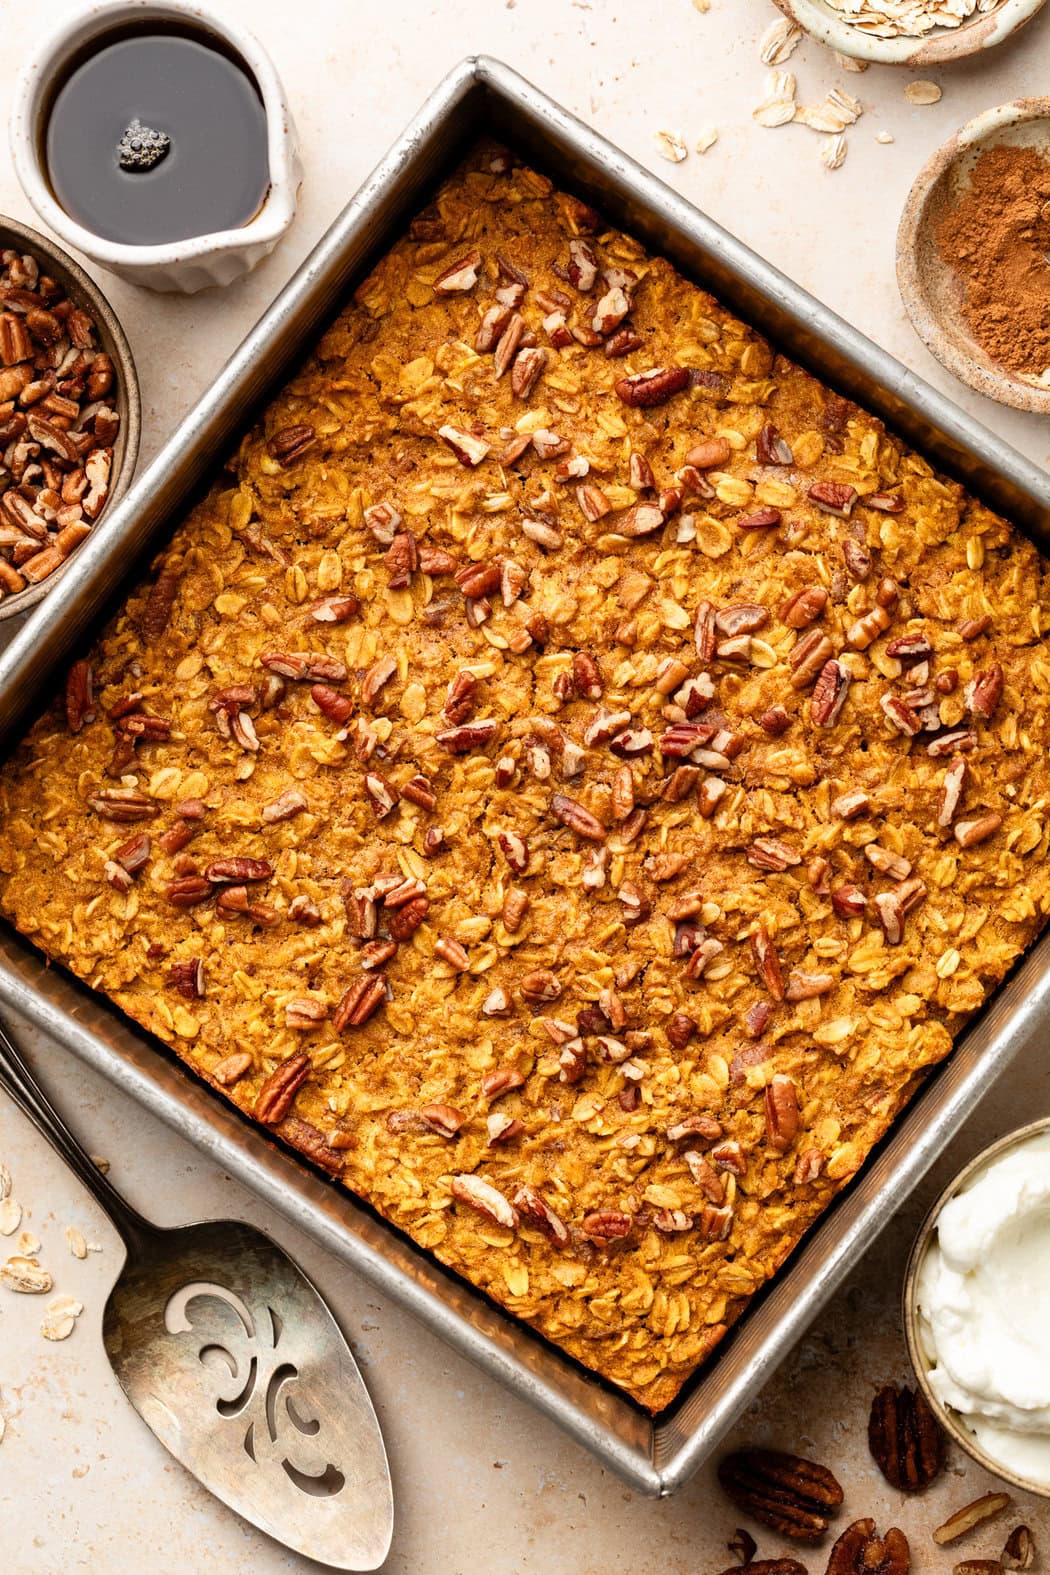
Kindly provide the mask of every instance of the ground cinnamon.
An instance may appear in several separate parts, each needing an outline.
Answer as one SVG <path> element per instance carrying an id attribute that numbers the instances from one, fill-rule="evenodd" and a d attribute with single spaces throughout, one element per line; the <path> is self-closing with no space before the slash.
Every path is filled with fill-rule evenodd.
<path id="1" fill-rule="evenodd" d="M 1038 376 L 1050 366 L 1050 162 L 1032 147 L 1001 144 L 982 153 L 975 164 L 969 189 L 939 225 L 938 244 L 942 256 L 957 272 L 965 289 L 962 312 L 975 338 L 994 361 L 1015 372 Z"/>

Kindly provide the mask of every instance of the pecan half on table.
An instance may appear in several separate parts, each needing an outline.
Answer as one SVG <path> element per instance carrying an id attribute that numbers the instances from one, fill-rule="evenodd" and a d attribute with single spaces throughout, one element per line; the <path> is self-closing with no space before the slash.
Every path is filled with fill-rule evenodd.
<path id="1" fill-rule="evenodd" d="M 868 1432 L 869 1450 L 886 1480 L 898 1490 L 909 1493 L 920 1492 L 930 1485 L 944 1468 L 944 1435 L 929 1405 L 921 1391 L 888 1383 L 878 1391 L 872 1403 Z"/>
<path id="2" fill-rule="evenodd" d="M 779 1533 L 793 1539 L 817 1542 L 827 1532 L 830 1516 L 843 1501 L 843 1490 L 834 1475 L 824 1465 L 784 1452 L 760 1449 L 746 1449 L 727 1456 L 718 1467 L 718 1479 L 723 1489 L 738 1506 Z"/>
<path id="3" fill-rule="evenodd" d="M 904 1533 L 897 1528 L 889 1528 L 884 1538 L 877 1537 L 874 1519 L 866 1518 L 854 1523 L 843 1532 L 833 1547 L 825 1575 L 908 1575 L 911 1567 L 909 1545 Z"/>

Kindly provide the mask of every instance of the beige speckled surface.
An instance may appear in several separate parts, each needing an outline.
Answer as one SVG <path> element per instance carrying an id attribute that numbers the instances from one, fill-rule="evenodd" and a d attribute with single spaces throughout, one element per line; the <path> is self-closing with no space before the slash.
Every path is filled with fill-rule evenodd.
<path id="1" fill-rule="evenodd" d="M 935 146 L 981 109 L 1029 90 L 1050 68 L 1050 10 L 1004 48 L 940 74 L 943 102 L 919 109 L 903 101 L 904 76 L 887 68 L 847 77 L 809 42 L 792 56 L 801 101 L 814 103 L 837 81 L 866 104 L 842 169 L 828 174 L 819 163 L 820 136 L 800 126 L 763 131 L 749 117 L 764 92 L 756 42 L 775 13 L 767 0 L 713 0 L 706 16 L 684 0 L 643 7 L 637 0 L 388 0 L 383 8 L 337 0 L 300 0 L 293 14 L 276 0 L 213 0 L 257 30 L 280 63 L 301 129 L 307 180 L 300 215 L 288 238 L 242 287 L 185 301 L 153 297 L 114 282 L 110 293 L 127 326 L 142 376 L 147 458 L 448 64 L 475 48 L 502 56 L 641 159 L 1045 466 L 1050 460 L 1047 422 L 995 406 L 956 385 L 911 333 L 895 290 L 893 249 L 898 213 L 914 174 Z M 330 1295 L 354 1344 L 389 1442 L 399 1519 L 387 1570 L 402 1575 L 590 1575 L 626 1567 L 645 1575 L 715 1575 L 731 1561 L 724 1544 L 738 1520 L 705 1471 L 671 1503 L 639 1501 L 540 1417 L 472 1369 L 130 1103 L 51 1047 L 41 1047 L 41 1071 L 63 1095 L 89 1148 L 112 1159 L 115 1181 L 163 1224 L 200 1214 L 241 1214 L 272 1230 Z M 0 1409 L 10 1420 L 0 1451 L 0 1566 L 6 1575 L 170 1575 L 214 1569 L 225 1575 L 275 1575 L 310 1568 L 256 1535 L 197 1489 L 143 1429 L 109 1376 L 97 1334 L 102 1303 L 117 1266 L 116 1238 L 21 1118 L 0 1102 L 0 1148 L 62 1290 L 78 1294 L 87 1309 L 72 1339 L 52 1347 L 39 1337 L 40 1304 L 0 1291 Z M 796 1448 L 832 1463 L 846 1487 L 848 1512 L 900 1523 L 911 1536 L 916 1575 L 948 1572 L 953 1561 L 928 1535 L 947 1510 L 983 1490 L 988 1480 L 961 1460 L 927 1498 L 907 1503 L 883 1484 L 867 1457 L 864 1428 L 873 1387 L 906 1371 L 896 1300 L 907 1247 L 927 1201 L 979 1143 L 1050 1109 L 1050 1065 L 1036 1047 L 998 1089 L 739 1426 L 738 1438 Z M 654 133 L 678 129 L 692 145 L 706 124 L 718 125 L 721 139 L 708 154 L 673 167 L 655 155 Z M 12 68 L 35 23 L 30 8 L 10 8 L 0 71 L 0 114 L 5 114 Z M 62 1233 L 71 1222 L 105 1247 L 82 1264 L 68 1256 Z M 1050 1513 L 1030 1503 L 1019 1506 L 1043 1543 L 1042 1567 L 1050 1566 Z M 6 163 L 0 170 L 0 210 L 29 217 Z M 1000 1528 L 962 1544 L 959 1555 L 998 1552 Z M 811 1575 L 823 1575 L 827 1552 L 803 1557 Z M 772 1537 L 759 1537 L 763 1554 L 785 1551 Z"/>

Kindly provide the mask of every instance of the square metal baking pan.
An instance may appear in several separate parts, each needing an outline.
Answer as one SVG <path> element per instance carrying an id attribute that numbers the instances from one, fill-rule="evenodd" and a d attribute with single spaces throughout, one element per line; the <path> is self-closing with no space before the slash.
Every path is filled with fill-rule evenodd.
<path id="1" fill-rule="evenodd" d="M 310 348 L 334 312 L 476 137 L 491 133 L 665 256 L 829 384 L 860 402 L 1046 548 L 1050 541 L 1050 478 L 650 175 L 504 66 L 489 59 L 468 59 L 448 76 L 323 238 L 147 472 L 78 554 L 79 573 L 58 585 L 0 656 L 0 741 L 9 748 L 38 699 L 130 587 L 262 403 Z M 451 1273 L 354 1198 L 281 1148 L 198 1081 L 160 1045 L 60 969 L 51 968 L 7 926 L 0 926 L 0 1002 L 31 1020 L 121 1086 L 479 1364 L 538 1405 L 640 1492 L 669 1495 L 699 1466 L 915 1185 L 981 1096 L 1043 1021 L 1050 990 L 1050 936 L 1043 938 L 970 1026 L 949 1061 L 931 1076 L 891 1133 L 671 1408 L 653 1419 Z"/>

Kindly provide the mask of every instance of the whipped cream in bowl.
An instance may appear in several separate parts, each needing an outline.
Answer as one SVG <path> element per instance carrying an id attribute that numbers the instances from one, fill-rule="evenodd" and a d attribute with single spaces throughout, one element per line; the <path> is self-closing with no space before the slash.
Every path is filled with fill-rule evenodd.
<path id="1" fill-rule="evenodd" d="M 1011 1133 L 978 1155 L 945 1190 L 927 1216 L 912 1251 L 904 1286 L 904 1321 L 910 1356 L 923 1392 L 950 1435 L 983 1466 L 1018 1487 L 1050 1498 L 1050 1340 L 1046 1339 L 1050 1303 L 1050 1122 L 1049 1118 Z"/>

